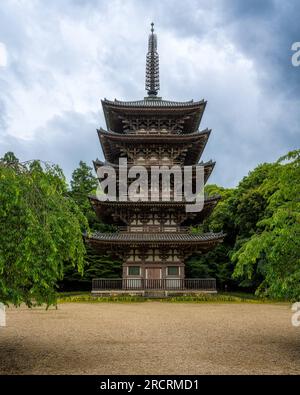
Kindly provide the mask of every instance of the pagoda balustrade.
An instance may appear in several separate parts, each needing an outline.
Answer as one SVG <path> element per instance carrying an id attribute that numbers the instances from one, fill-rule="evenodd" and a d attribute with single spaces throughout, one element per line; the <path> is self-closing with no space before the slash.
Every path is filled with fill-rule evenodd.
<path id="1" fill-rule="evenodd" d="M 212 278 L 167 278 L 157 279 L 135 278 L 99 278 L 92 280 L 92 292 L 95 293 L 103 291 L 125 290 L 129 291 L 142 290 L 163 290 L 188 291 L 192 290 L 197 291 L 216 292 L 216 279 Z"/>
<path id="2" fill-rule="evenodd" d="M 132 226 L 119 226 L 118 229 L 119 232 L 141 232 L 145 233 L 168 232 L 178 232 L 185 233 L 190 231 L 190 227 L 179 226 L 165 225 L 145 225 L 137 226 L 139 225 L 136 225 Z"/>
<path id="3" fill-rule="evenodd" d="M 167 158 L 168 159 L 154 160 L 148 160 L 141 158 L 137 158 L 139 159 L 132 160 L 128 160 L 127 163 L 128 167 L 136 165 L 140 165 L 144 166 L 148 168 L 151 168 L 151 166 L 168 166 L 170 167 L 176 165 L 180 166 L 182 163 L 182 161 L 180 160 L 175 160 Z"/>
<path id="4" fill-rule="evenodd" d="M 174 135 L 181 135 L 183 134 L 182 130 L 164 129 L 140 129 L 138 130 L 125 130 L 124 132 L 127 134 L 136 135 L 140 134 L 145 135 L 166 135 L 170 133 L 170 132 Z"/>

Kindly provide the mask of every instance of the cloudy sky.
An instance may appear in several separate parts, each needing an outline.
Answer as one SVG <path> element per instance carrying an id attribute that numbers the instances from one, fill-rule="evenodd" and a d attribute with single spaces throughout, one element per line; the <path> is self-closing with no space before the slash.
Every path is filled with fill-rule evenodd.
<path id="1" fill-rule="evenodd" d="M 209 100 L 200 128 L 212 128 L 210 139 L 203 156 L 204 160 L 214 159 L 218 162 L 210 181 L 227 187 L 236 185 L 240 179 L 259 163 L 274 160 L 300 145 L 300 67 L 293 67 L 291 45 L 300 41 L 300 1 L 262 0 L 191 0 L 187 1 L 175 0 L 0 0 L 0 156 L 10 149 L 22 160 L 37 159 L 58 163 L 69 177 L 81 159 L 90 164 L 95 157 L 103 158 L 95 128 L 105 125 L 100 103 L 101 98 L 128 100 L 142 99 L 145 95 L 144 88 L 145 59 L 150 22 L 155 22 L 160 58 L 160 94 L 164 99 L 179 100 Z"/>

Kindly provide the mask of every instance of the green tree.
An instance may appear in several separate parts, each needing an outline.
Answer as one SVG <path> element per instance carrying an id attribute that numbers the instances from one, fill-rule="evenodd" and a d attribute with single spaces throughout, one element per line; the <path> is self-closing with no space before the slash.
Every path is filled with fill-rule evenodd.
<path id="1" fill-rule="evenodd" d="M 241 181 L 235 191 L 235 195 L 231 207 L 235 223 L 237 235 L 239 239 L 243 239 L 251 237 L 251 235 L 255 233 L 257 229 L 257 222 L 263 218 L 267 205 L 268 195 L 261 192 L 261 185 L 269 178 L 270 174 L 274 169 L 275 164 L 269 163 L 266 163 L 259 165 L 245 177 Z"/>
<path id="2" fill-rule="evenodd" d="M 104 224 L 98 219 L 96 214 L 91 205 L 88 196 L 91 195 L 95 195 L 98 184 L 98 180 L 93 174 L 92 168 L 88 166 L 85 162 L 81 161 L 79 163 L 79 167 L 74 170 L 72 174 L 71 185 L 71 190 L 70 194 L 79 207 L 86 217 L 92 230 L 98 230 L 103 232 L 107 232 L 114 231 L 114 227 L 108 224 Z"/>
<path id="3" fill-rule="evenodd" d="M 263 280 L 257 289 L 257 293 L 274 297 L 296 299 L 300 297 L 300 203 L 299 199 L 300 193 L 300 150 L 292 152 L 281 158 L 270 169 L 267 176 L 259 186 L 258 192 L 267 202 L 265 209 L 258 219 L 255 233 L 233 254 L 232 259 L 236 265 L 234 273 L 235 278 L 245 277 L 251 280 L 258 272 L 263 276 Z"/>
<path id="4" fill-rule="evenodd" d="M 235 244 L 236 238 L 236 228 L 232 210 L 235 190 L 223 188 L 216 185 L 207 185 L 205 188 L 205 194 L 208 196 L 214 196 L 219 195 L 221 199 L 209 217 L 204 220 L 203 224 L 195 229 L 204 232 L 218 232 L 223 231 L 226 235 L 223 243 L 212 250 L 202 255 L 198 254 L 193 255 L 187 262 L 186 269 L 186 275 L 192 277 L 216 277 L 219 289 L 223 289 L 227 287 L 235 289 L 238 285 L 238 281 L 231 278 L 234 267 L 229 256 Z"/>
<path id="5" fill-rule="evenodd" d="M 60 290 L 69 289 L 90 289 L 92 278 L 101 277 L 121 277 L 121 262 L 109 256 L 101 255 L 88 245 L 86 245 L 85 266 L 85 270 L 83 274 L 79 273 L 72 265 L 66 265 L 64 272 L 64 277 L 60 284 Z M 90 229 L 94 231 L 109 232 L 115 231 L 115 227 L 109 224 L 102 223 L 98 218 L 90 203 L 88 195 L 95 194 L 98 183 L 97 179 L 93 174 L 92 168 L 88 166 L 85 162 L 80 161 L 79 166 L 72 174 L 70 195 L 71 195 L 88 220 Z"/>
<path id="6" fill-rule="evenodd" d="M 95 226 L 97 219 L 95 214 L 88 199 L 88 195 L 94 193 L 97 187 L 97 178 L 93 175 L 92 168 L 88 166 L 85 162 L 81 161 L 79 163 L 79 167 L 74 170 L 72 174 L 71 185 L 71 195 L 84 214 L 87 218 L 91 227 Z"/>
<path id="7" fill-rule="evenodd" d="M 2 164 L 10 165 L 13 166 L 17 166 L 19 165 L 19 161 L 18 159 L 13 152 L 9 151 L 10 152 L 5 153 L 4 157 L 2 158 L 1 159 Z"/>
<path id="8" fill-rule="evenodd" d="M 60 289 L 65 291 L 74 290 L 90 290 L 91 288 L 92 279 L 97 278 L 118 278 L 122 277 L 122 265 L 119 259 L 115 259 L 115 257 L 107 255 L 101 255 L 96 252 L 93 248 L 86 244 L 85 269 L 83 275 L 74 269 L 73 265 L 69 265 L 65 267 L 65 272 L 63 281 L 60 284 Z"/>
<path id="9" fill-rule="evenodd" d="M 81 232 L 88 230 L 88 224 L 84 216 L 72 199 L 68 197 L 66 183 L 60 167 L 46 164 L 42 165 L 39 161 L 33 161 L 22 165 L 12 153 L 7 153 L 0 161 L 0 281 L 0 300 L 5 303 L 11 303 L 18 305 L 24 301 L 29 307 L 34 303 L 40 304 L 45 303 L 49 305 L 55 303 L 55 290 L 57 281 L 62 278 L 65 264 L 70 263 L 77 271 L 83 272 L 85 249 Z"/>

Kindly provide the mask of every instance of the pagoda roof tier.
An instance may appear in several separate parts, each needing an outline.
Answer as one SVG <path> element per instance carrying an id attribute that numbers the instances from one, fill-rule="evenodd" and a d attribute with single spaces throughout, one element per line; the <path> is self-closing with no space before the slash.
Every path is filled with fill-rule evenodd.
<path id="1" fill-rule="evenodd" d="M 199 127 L 206 105 L 206 101 L 203 100 L 194 102 L 193 100 L 184 102 L 164 100 L 157 97 L 147 97 L 143 100 L 135 101 L 125 101 L 115 100 L 113 101 L 105 99 L 101 101 L 105 117 L 107 128 L 119 133 L 123 133 L 124 129 L 123 121 L 124 119 L 144 117 L 150 117 L 154 116 L 156 119 L 162 117 L 182 119 L 183 121 L 183 132 L 196 131 Z"/>
<path id="2" fill-rule="evenodd" d="M 136 202 L 132 201 L 101 201 L 95 196 L 89 196 L 91 204 L 96 213 L 98 218 L 108 223 L 114 223 L 119 225 L 123 225 L 128 223 L 134 214 L 141 212 L 157 213 L 162 217 L 167 213 L 174 212 L 178 218 L 178 223 L 185 226 L 196 225 L 203 222 L 203 220 L 209 216 L 221 198 L 220 194 L 213 196 L 205 197 L 203 210 L 196 212 L 186 212 L 186 206 L 187 202 L 183 201 L 162 201 L 140 201 Z"/>
<path id="3" fill-rule="evenodd" d="M 146 107 L 144 108 L 152 107 L 156 108 L 167 107 L 193 107 L 201 105 L 206 102 L 202 99 L 201 101 L 196 101 L 192 100 L 186 101 L 178 101 L 164 100 L 158 97 L 154 98 L 147 97 L 143 100 L 129 101 L 122 101 L 116 99 L 112 101 L 105 98 L 102 102 L 103 104 L 112 106 L 121 107 L 128 107 L 132 108 L 139 107 Z"/>
<path id="4" fill-rule="evenodd" d="M 117 133 L 110 131 L 109 132 L 102 129 L 97 130 L 99 138 L 105 158 L 108 162 L 117 163 L 120 157 L 126 157 L 126 148 L 132 147 L 140 150 L 145 149 L 150 146 L 152 147 L 165 146 L 166 148 L 175 147 L 180 147 L 185 159 L 183 165 L 192 165 L 198 162 L 207 143 L 211 130 L 207 129 L 200 131 L 184 135 L 160 134 L 156 135 L 146 134 L 125 134 L 121 135 Z"/>
<path id="5" fill-rule="evenodd" d="M 134 244 L 138 244 L 157 245 L 174 244 L 178 246 L 182 244 L 190 243 L 203 244 L 211 243 L 215 244 L 219 242 L 222 242 L 225 236 L 224 232 L 216 233 L 202 233 L 202 234 L 183 232 L 164 232 L 150 233 L 126 232 L 106 233 L 98 232 L 94 232 L 88 239 L 88 240 L 106 244 L 112 243 L 113 244 L 117 243 L 120 244 L 130 244 L 131 247 Z"/>
<path id="6" fill-rule="evenodd" d="M 195 243 L 204 242 L 217 241 L 224 238 L 225 234 L 221 232 L 219 233 L 207 233 L 201 234 L 182 232 L 165 232 L 151 233 L 125 232 L 105 233 L 96 231 L 87 239 L 92 239 L 107 242 L 130 243 L 134 242 L 139 243 L 179 243 L 184 242 L 190 243 L 197 242 Z"/>
<path id="7" fill-rule="evenodd" d="M 154 248 L 167 247 L 179 250 L 184 249 L 191 249 L 195 251 L 206 251 L 223 241 L 225 234 L 221 232 L 219 233 L 194 234 L 185 232 L 179 232 L 143 233 L 123 232 L 109 233 L 95 232 L 85 240 L 99 250 L 108 250 L 113 249 L 112 251 L 116 250 L 116 246 L 119 249 L 129 247 L 130 249 L 143 247 Z"/>

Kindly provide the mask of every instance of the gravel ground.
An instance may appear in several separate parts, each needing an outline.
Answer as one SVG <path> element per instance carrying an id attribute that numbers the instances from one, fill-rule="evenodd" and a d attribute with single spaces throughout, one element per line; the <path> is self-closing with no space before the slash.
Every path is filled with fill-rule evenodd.
<path id="1" fill-rule="evenodd" d="M 46 311 L 41 308 L 28 309 L 24 307 L 7 309 L 7 327 L 0 329 L 0 374 L 7 374 L 300 374 L 300 327 L 292 327 L 291 322 L 292 313 L 288 304 L 266 304 L 164 303 L 154 302 L 119 304 L 121 303 L 68 303 L 59 305 L 58 310 L 52 309 Z"/>

